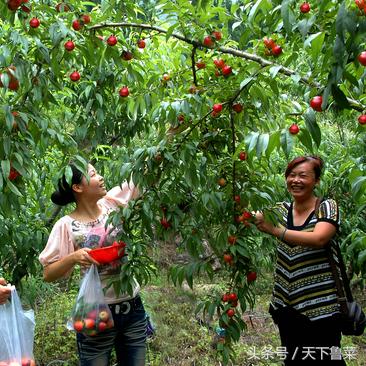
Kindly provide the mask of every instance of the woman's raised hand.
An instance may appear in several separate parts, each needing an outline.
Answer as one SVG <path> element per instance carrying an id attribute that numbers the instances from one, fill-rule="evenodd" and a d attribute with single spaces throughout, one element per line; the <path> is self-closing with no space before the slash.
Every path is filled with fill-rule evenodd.
<path id="1" fill-rule="evenodd" d="M 263 213 L 259 211 L 257 211 L 252 214 L 255 216 L 255 220 L 254 222 L 259 231 L 265 232 L 271 234 L 273 234 L 273 231 L 275 227 L 273 224 L 265 220 Z"/>

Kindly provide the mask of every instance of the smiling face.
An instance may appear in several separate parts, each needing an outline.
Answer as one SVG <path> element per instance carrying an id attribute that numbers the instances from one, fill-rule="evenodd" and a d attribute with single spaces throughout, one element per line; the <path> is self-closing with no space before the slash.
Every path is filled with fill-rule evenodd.
<path id="1" fill-rule="evenodd" d="M 313 190 L 315 185 L 319 183 L 319 179 L 316 178 L 313 163 L 306 161 L 295 166 L 289 173 L 286 179 L 287 188 L 289 192 L 295 199 L 300 200 L 305 200 L 313 196 Z"/>
<path id="2" fill-rule="evenodd" d="M 86 197 L 91 200 L 98 200 L 103 197 L 107 193 L 103 177 L 97 173 L 96 169 L 90 164 L 88 166 L 88 170 L 89 182 L 85 176 L 83 176 L 82 181 L 78 184 L 74 184 L 72 188 L 73 188 L 75 194 L 80 197 L 82 195 L 84 199 Z"/>

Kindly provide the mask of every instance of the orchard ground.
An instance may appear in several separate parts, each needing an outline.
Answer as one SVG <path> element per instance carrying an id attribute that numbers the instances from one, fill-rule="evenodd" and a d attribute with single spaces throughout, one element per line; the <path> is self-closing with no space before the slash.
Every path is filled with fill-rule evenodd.
<path id="1" fill-rule="evenodd" d="M 156 328 L 156 336 L 150 340 L 146 366 L 163 366 L 167 365 L 178 366 L 221 366 L 215 347 L 217 340 L 216 332 L 217 322 L 204 320 L 201 314 L 195 315 L 195 308 L 198 301 L 211 292 L 220 289 L 224 286 L 225 278 L 221 278 L 223 283 L 200 280 L 192 290 L 185 284 L 180 287 L 173 286 L 167 279 L 167 271 L 170 265 L 190 259 L 183 253 L 177 253 L 175 244 L 165 244 L 154 251 L 160 275 L 149 285 L 143 288 L 142 295 L 147 310 Z M 32 287 L 41 286 L 36 292 L 46 291 L 47 295 L 36 300 L 36 326 L 35 357 L 39 366 L 54 365 L 77 366 L 77 355 L 74 333 L 67 330 L 65 325 L 77 293 L 76 284 L 80 278 L 74 277 L 69 292 L 61 284 L 49 286 L 36 281 Z M 234 347 L 237 357 L 236 362 L 229 364 L 233 366 L 266 365 L 281 365 L 279 354 L 280 341 L 276 327 L 267 311 L 271 293 L 272 275 L 270 270 L 259 274 L 255 285 L 256 303 L 255 308 L 243 314 L 248 328 L 243 332 L 240 340 Z M 355 359 L 347 361 L 347 366 L 360 366 L 366 364 L 366 337 L 343 337 L 342 346 L 347 347 L 355 353 Z M 356 291 L 355 296 L 365 308 L 366 305 L 366 294 Z M 28 296 L 31 292 L 31 287 L 27 290 Z"/>

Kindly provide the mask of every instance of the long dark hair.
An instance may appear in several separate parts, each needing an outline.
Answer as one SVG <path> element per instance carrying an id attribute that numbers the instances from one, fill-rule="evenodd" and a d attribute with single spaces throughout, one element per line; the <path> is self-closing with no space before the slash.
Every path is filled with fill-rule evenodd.
<path id="1" fill-rule="evenodd" d="M 316 156 L 301 156 L 296 158 L 289 162 L 285 172 L 285 178 L 287 178 L 290 174 L 293 169 L 298 165 L 305 162 L 309 162 L 312 164 L 316 179 L 319 179 L 321 175 L 323 169 L 324 163 L 322 159 L 320 157 Z"/>
<path id="2" fill-rule="evenodd" d="M 71 184 L 68 183 L 65 174 L 59 179 L 58 184 L 58 189 L 52 193 L 51 197 L 51 201 L 57 205 L 64 206 L 70 203 L 75 202 L 75 197 L 72 188 L 72 184 L 78 184 L 82 181 L 83 174 L 74 164 L 70 163 L 69 166 L 72 171 L 72 175 Z"/>

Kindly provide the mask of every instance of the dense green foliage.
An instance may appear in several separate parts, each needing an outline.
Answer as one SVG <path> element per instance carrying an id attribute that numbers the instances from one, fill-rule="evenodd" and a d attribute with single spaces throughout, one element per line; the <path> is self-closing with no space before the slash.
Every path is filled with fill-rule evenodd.
<path id="1" fill-rule="evenodd" d="M 350 0 L 341 2 L 324 0 L 311 3 L 311 12 L 300 13 L 298 2 L 293 0 L 221 1 L 101 1 L 97 3 L 71 0 L 56 10 L 56 1 L 27 2 L 16 11 L 9 10 L 7 2 L 0 3 L 0 70 L 1 74 L 0 103 L 1 142 L 0 207 L 1 226 L 0 267 L 13 283 L 19 284 L 22 277 L 40 272 L 37 256 L 45 244 L 50 226 L 58 212 L 50 203 L 48 196 L 70 157 L 82 168 L 87 160 L 93 160 L 111 186 L 132 176 L 143 192 L 142 197 L 113 217 L 115 225 L 123 223 L 130 261 L 122 273 L 124 291 L 130 288 L 130 279 L 134 274 L 141 283 L 147 283 L 157 268 L 147 255 L 149 247 L 175 233 L 180 240 L 179 245 L 190 253 L 194 259 L 188 266 L 172 267 L 171 278 L 177 284 L 185 279 L 192 287 L 195 277 L 203 272 L 215 277 L 215 261 L 219 261 L 228 278 L 227 291 L 237 293 L 240 305 L 231 321 L 226 313 L 231 304 L 221 302 L 221 296 L 214 296 L 202 305 L 209 314 L 222 313 L 221 324 L 227 326 L 227 342 L 222 347 L 224 358 L 228 358 L 231 341 L 239 339 L 240 331 L 245 325 L 240 315 L 255 300 L 246 276 L 270 261 L 271 243 L 265 239 L 262 244 L 249 220 L 243 220 L 243 213 L 270 207 L 285 196 L 282 175 L 287 159 L 302 153 L 319 154 L 326 159 L 328 170 L 322 184 L 322 194 L 333 196 L 340 201 L 344 216 L 343 246 L 355 274 L 361 279 L 366 276 L 365 191 L 366 182 L 365 149 L 365 126 L 358 123 L 357 118 L 363 110 L 365 70 L 357 57 L 365 47 L 366 15 Z M 263 37 L 272 38 L 283 50 L 275 56 L 263 41 Z M 310 98 L 322 94 L 322 113 L 309 108 Z M 89 14 L 92 19 L 76 31 L 72 26 L 74 19 L 83 19 L 82 14 Z M 40 20 L 40 27 L 32 28 L 28 23 L 33 16 Z M 66 50 L 64 45 L 69 39 L 75 43 L 75 50 Z M 292 135 L 288 128 L 295 122 L 301 131 Z M 214 62 L 220 59 L 232 69 L 217 67 Z M 106 42 L 114 34 L 118 41 L 113 47 Z M 80 80 L 72 81 L 69 74 L 79 72 Z M 128 86 L 129 96 L 120 96 L 123 86 Z M 228 245 L 229 235 L 236 235 L 235 245 Z M 238 102 L 244 107 L 242 111 L 232 109 Z M 140 39 L 145 40 L 145 47 L 137 46 Z M 224 263 L 224 254 L 233 258 Z"/>

